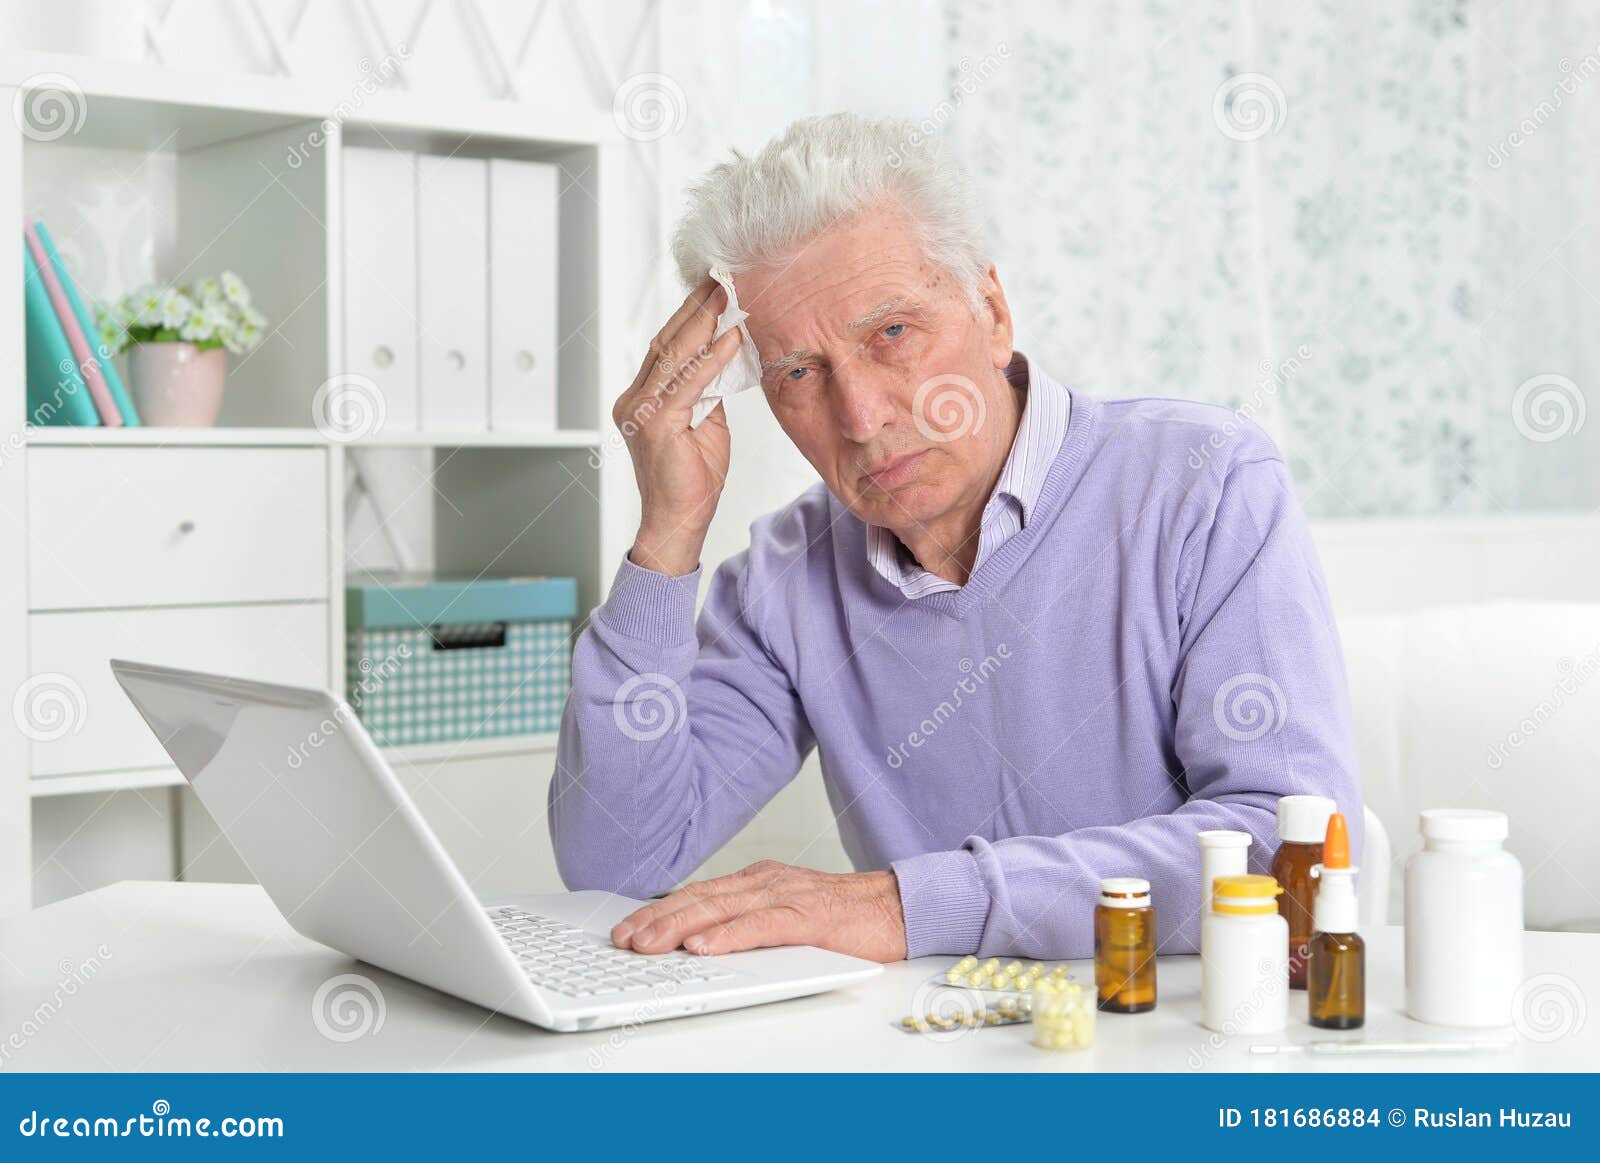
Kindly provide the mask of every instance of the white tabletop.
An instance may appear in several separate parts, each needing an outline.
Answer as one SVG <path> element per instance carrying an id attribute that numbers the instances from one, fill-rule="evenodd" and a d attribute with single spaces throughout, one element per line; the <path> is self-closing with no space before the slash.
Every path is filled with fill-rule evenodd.
<path id="1" fill-rule="evenodd" d="M 1199 964 L 1193 956 L 1160 959 L 1158 1009 L 1140 1016 L 1100 1015 L 1092 1050 L 1058 1054 L 1031 1047 L 1029 1026 L 974 1030 L 945 1041 L 895 1031 L 890 1024 L 907 1013 L 918 987 L 953 960 L 940 957 L 890 966 L 882 976 L 844 991 L 749 1009 L 587 1034 L 552 1034 L 485 1011 L 353 960 L 294 933 L 256 886 L 123 883 L 0 922 L 0 1069 L 152 1071 L 285 1070 L 529 1070 L 574 1072 L 684 1070 L 1066 1070 L 1138 1071 L 1233 1070 L 1593 1070 L 1600 1066 L 1600 1020 L 1580 1020 L 1585 997 L 1600 997 L 1600 934 L 1526 933 L 1526 971 L 1540 1007 L 1509 1050 L 1442 1055 L 1312 1057 L 1251 1055 L 1249 1045 L 1278 1038 L 1220 1038 L 1199 1025 Z M 1304 995 L 1296 993 L 1283 1042 L 1331 1037 L 1423 1041 L 1482 1037 L 1413 1023 L 1402 1014 L 1401 930 L 1387 927 L 1368 936 L 1369 1015 L 1365 1030 L 1337 1036 L 1304 1024 Z M 346 1042 L 323 1033 L 314 1017 L 314 999 L 328 980 L 352 972 L 372 980 L 382 995 L 382 1022 Z M 1075 977 L 1093 979 L 1088 963 L 1073 964 Z"/>

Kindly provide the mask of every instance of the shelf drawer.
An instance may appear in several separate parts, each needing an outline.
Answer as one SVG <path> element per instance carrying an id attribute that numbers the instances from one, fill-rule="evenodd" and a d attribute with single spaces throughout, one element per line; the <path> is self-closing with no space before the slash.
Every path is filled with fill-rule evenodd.
<path id="1" fill-rule="evenodd" d="M 38 610 L 284 600 L 327 600 L 328 591 L 326 450 L 313 448 L 29 448 L 27 459 L 31 551 L 29 555 L 30 608 Z"/>
<path id="2" fill-rule="evenodd" d="M 46 776 L 169 765 L 171 761 L 116 682 L 108 664 L 115 657 L 311 687 L 329 686 L 328 604 L 317 602 L 246 606 L 40 613 L 29 616 L 29 696 L 17 698 L 18 723 L 31 738 L 31 774 Z"/>

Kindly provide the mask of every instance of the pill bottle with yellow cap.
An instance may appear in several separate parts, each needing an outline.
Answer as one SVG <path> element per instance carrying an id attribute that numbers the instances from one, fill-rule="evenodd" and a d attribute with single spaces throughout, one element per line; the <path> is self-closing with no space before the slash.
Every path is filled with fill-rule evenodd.
<path id="1" fill-rule="evenodd" d="M 1202 1022 L 1208 1029 L 1227 1034 L 1262 1034 L 1281 1031 L 1287 1023 L 1289 925 L 1278 912 L 1277 899 L 1283 889 L 1273 877 L 1260 875 L 1221 876 L 1214 882 L 1212 910 L 1202 918 Z"/>
<path id="2" fill-rule="evenodd" d="M 1149 881 L 1141 878 L 1119 877 L 1102 880 L 1100 901 L 1094 912 L 1094 939 L 1097 1006 L 1101 1011 L 1130 1014 L 1148 1012 L 1156 1007 L 1156 914 L 1151 902 Z"/>

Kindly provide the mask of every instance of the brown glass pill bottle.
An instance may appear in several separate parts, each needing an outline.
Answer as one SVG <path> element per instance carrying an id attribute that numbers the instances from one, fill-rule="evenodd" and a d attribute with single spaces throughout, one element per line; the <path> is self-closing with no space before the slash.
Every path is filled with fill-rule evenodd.
<path id="1" fill-rule="evenodd" d="M 1133 1014 L 1153 1010 L 1156 1005 L 1155 911 L 1151 903 L 1149 881 L 1138 878 L 1112 878 L 1101 881 L 1101 897 L 1094 916 L 1097 1009 L 1106 1012 Z"/>
<path id="2" fill-rule="evenodd" d="M 1329 818 L 1337 808 L 1332 799 L 1319 796 L 1295 795 L 1280 798 L 1277 811 L 1277 832 L 1280 843 L 1271 866 L 1271 874 L 1284 889 L 1278 900 L 1278 908 L 1289 928 L 1289 982 L 1292 989 L 1305 989 L 1307 985 L 1308 945 L 1314 930 L 1314 902 L 1316 886 L 1311 870 L 1322 861 L 1324 839 Z"/>
<path id="3" fill-rule="evenodd" d="M 1308 1015 L 1311 1026 L 1330 1029 L 1356 1029 L 1364 1025 L 1365 1007 L 1364 943 L 1356 931 L 1358 923 L 1358 902 L 1354 879 L 1357 869 L 1351 865 L 1348 832 L 1343 815 L 1336 812 L 1330 816 L 1324 844 L 1324 859 L 1317 871 L 1318 886 L 1314 914 L 1314 933 L 1309 946 L 1308 985 Z"/>

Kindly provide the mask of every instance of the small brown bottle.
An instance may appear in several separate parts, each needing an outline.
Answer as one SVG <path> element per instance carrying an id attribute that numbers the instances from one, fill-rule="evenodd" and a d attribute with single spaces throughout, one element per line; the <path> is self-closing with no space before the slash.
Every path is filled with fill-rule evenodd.
<path id="1" fill-rule="evenodd" d="M 1152 1011 L 1156 1005 L 1155 911 L 1151 903 L 1149 881 L 1138 878 L 1112 878 L 1101 881 L 1101 898 L 1094 917 L 1097 1006 L 1100 1011 L 1131 1014 Z"/>
<path id="2" fill-rule="evenodd" d="M 1308 945 L 1313 932 L 1313 912 L 1316 887 L 1311 870 L 1322 861 L 1322 848 L 1328 820 L 1337 807 L 1333 800 L 1322 796 L 1295 795 L 1283 797 L 1278 801 L 1277 828 L 1280 844 L 1271 866 L 1271 874 L 1284 889 L 1278 900 L 1278 909 L 1289 927 L 1289 984 L 1292 989 L 1305 989 L 1307 984 Z"/>
<path id="3" fill-rule="evenodd" d="M 1356 869 L 1350 865 L 1349 842 L 1344 816 L 1335 812 L 1329 819 L 1324 846 L 1324 860 L 1315 871 L 1319 883 L 1315 902 L 1314 933 L 1309 945 L 1308 990 L 1309 1021 L 1312 1026 L 1330 1029 L 1357 1029 L 1365 1023 L 1364 943 L 1357 933 L 1358 911 L 1354 880 Z"/>

